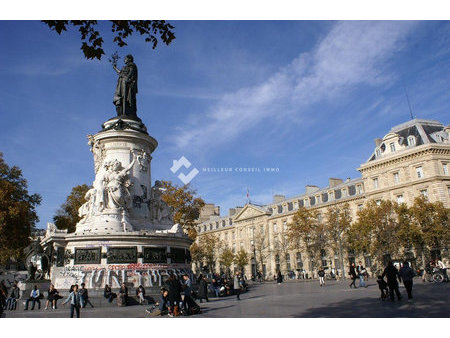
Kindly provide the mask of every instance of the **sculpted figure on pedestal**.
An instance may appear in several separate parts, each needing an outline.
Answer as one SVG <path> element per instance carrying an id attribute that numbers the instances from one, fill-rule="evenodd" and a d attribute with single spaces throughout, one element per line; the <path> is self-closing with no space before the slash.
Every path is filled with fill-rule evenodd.
<path id="1" fill-rule="evenodd" d="M 86 201 L 78 210 L 79 217 L 81 217 L 80 223 L 85 223 L 95 212 L 95 205 L 96 189 L 92 188 L 85 193 L 85 199 Z"/>
<path id="2" fill-rule="evenodd" d="M 95 141 L 93 135 L 88 135 L 88 144 L 90 147 L 90 149 L 93 154 L 94 158 L 94 162 L 95 172 L 97 173 L 102 164 L 105 154 L 105 150 L 104 145 L 101 145 L 99 141 Z"/>
<path id="3" fill-rule="evenodd" d="M 131 183 L 129 179 L 129 172 L 137 159 L 133 153 L 133 161 L 125 168 L 123 168 L 121 162 L 116 159 L 109 161 L 104 164 L 106 171 L 103 176 L 101 184 L 101 191 L 97 192 L 97 197 L 99 197 L 98 205 L 99 211 L 103 211 L 105 209 L 127 209 L 131 207 L 131 197 L 129 189 Z"/>
<path id="4" fill-rule="evenodd" d="M 162 199 L 162 194 L 165 189 L 160 181 L 157 180 L 152 188 L 150 206 L 151 212 L 151 216 L 152 220 L 158 223 L 167 223 L 172 221 L 172 215 L 170 206 Z"/>
<path id="5" fill-rule="evenodd" d="M 136 66 L 132 55 L 127 55 L 124 60 L 125 66 L 120 70 L 117 68 L 115 63 L 113 63 L 113 67 L 119 76 L 114 96 L 113 102 L 116 107 L 117 114 L 118 116 L 137 117 L 136 95 L 138 91 L 137 83 L 138 77 L 138 71 Z"/>

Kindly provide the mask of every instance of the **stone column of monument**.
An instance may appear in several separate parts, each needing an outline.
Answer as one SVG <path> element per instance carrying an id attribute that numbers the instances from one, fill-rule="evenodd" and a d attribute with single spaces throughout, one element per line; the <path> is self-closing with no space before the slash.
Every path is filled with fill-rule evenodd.
<path id="1" fill-rule="evenodd" d="M 178 224 L 173 224 L 171 209 L 162 199 L 163 190 L 160 181 L 151 184 L 151 166 L 152 154 L 157 147 L 157 141 L 148 134 L 146 127 L 137 115 L 136 95 L 137 91 L 137 68 L 131 56 L 126 56 L 125 65 L 121 71 L 113 64 L 119 76 L 113 100 L 118 115 L 104 122 L 99 133 L 88 136 L 88 143 L 93 155 L 95 179 L 85 197 L 86 201 L 79 210 L 80 220 L 74 233 L 64 234 L 51 231 L 54 227 L 50 224 L 48 234 L 41 244 L 53 247 L 58 256 L 51 270 L 51 279 L 57 289 L 66 289 L 72 284 L 84 282 L 90 288 L 99 290 L 108 284 L 115 288 L 122 282 L 131 283 L 135 286 L 141 284 L 146 287 L 159 286 L 170 271 L 181 273 L 190 271 L 189 247 L 192 241 L 185 235 Z"/>

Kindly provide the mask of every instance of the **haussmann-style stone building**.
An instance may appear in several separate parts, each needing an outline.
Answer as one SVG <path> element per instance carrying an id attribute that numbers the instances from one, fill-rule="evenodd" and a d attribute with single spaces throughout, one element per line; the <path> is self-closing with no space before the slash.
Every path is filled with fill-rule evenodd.
<path id="1" fill-rule="evenodd" d="M 235 252 L 243 249 L 248 253 L 250 260 L 244 271 L 247 276 L 253 276 L 256 268 L 265 274 L 266 278 L 271 278 L 279 268 L 285 276 L 289 271 L 310 277 L 315 277 L 317 268 L 304 251 L 289 250 L 285 236 L 288 224 L 299 207 L 313 208 L 318 210 L 319 218 L 324 218 L 328 207 L 349 203 L 352 219 L 355 220 L 357 212 L 371 199 L 376 201 L 389 200 L 411 205 L 416 197 L 422 194 L 432 202 L 441 201 L 445 207 L 450 207 L 450 126 L 444 126 L 441 122 L 430 120 L 414 119 L 394 127 L 381 139 L 376 139 L 374 151 L 366 162 L 357 169 L 361 174 L 360 178 L 346 180 L 330 178 L 328 187 L 321 188 L 308 184 L 304 193 L 290 198 L 280 195 L 275 195 L 272 204 L 262 205 L 249 204 L 231 209 L 227 216 L 219 216 L 218 207 L 208 203 L 202 214 L 197 229 L 198 234 L 197 242 L 206 234 L 213 234 Z M 341 275 L 342 271 L 339 256 L 330 250 L 322 252 L 322 265 Z M 369 268 L 372 264 L 370 255 L 356 256 L 350 252 L 344 252 L 344 267 L 346 273 L 350 263 L 361 261 Z M 448 252 L 445 247 L 439 254 L 448 266 Z M 216 272 L 221 270 L 217 259 Z M 256 253 L 256 264 L 254 257 Z"/>

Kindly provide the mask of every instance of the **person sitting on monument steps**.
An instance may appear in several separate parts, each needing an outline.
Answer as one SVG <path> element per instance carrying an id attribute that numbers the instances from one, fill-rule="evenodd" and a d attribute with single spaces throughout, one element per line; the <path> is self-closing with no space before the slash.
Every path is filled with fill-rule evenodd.
<path id="1" fill-rule="evenodd" d="M 88 291 L 85 287 L 85 283 L 81 283 L 81 289 L 79 290 L 81 303 L 81 308 L 85 308 L 88 303 L 92 308 L 94 308 L 93 304 L 90 302 L 89 298 Z"/>
<path id="2" fill-rule="evenodd" d="M 140 286 L 136 289 L 136 295 L 138 296 L 139 304 L 141 304 L 142 305 L 145 301 L 145 290 L 143 286 L 142 285 L 138 285 Z"/>
<path id="3" fill-rule="evenodd" d="M 169 292 L 166 288 L 162 287 L 160 293 L 160 298 L 159 302 L 156 302 L 153 306 L 146 310 L 146 312 L 156 316 L 162 316 L 168 314 L 168 306 L 169 308 L 168 297 Z M 158 311 L 154 312 L 155 308 L 158 307 Z"/>
<path id="4" fill-rule="evenodd" d="M 104 290 L 104 298 L 108 299 L 108 300 L 110 304 L 113 300 L 113 299 L 117 297 L 117 294 L 112 292 L 110 286 L 107 284 L 106 283 Z"/>
<path id="5" fill-rule="evenodd" d="M 52 308 L 55 309 L 57 308 L 57 300 L 64 297 L 62 297 L 60 296 L 58 291 L 55 289 L 53 284 L 50 284 L 49 291 L 48 289 L 48 294 L 46 303 L 45 310 L 47 310 L 50 303 L 52 304 Z"/>
<path id="6" fill-rule="evenodd" d="M 123 282 L 119 291 L 118 301 L 117 302 L 118 306 L 125 306 L 127 305 L 128 293 L 128 289 L 125 282 Z"/>
<path id="7" fill-rule="evenodd" d="M 28 310 L 28 305 L 31 300 L 32 304 L 31 310 L 34 310 L 35 304 L 37 301 L 38 305 L 38 309 L 42 308 L 41 307 L 40 298 L 40 292 L 38 289 L 37 285 L 34 285 L 34 287 L 30 294 L 30 298 L 26 300 L 25 307 L 24 311 L 25 310 Z"/>
<path id="8" fill-rule="evenodd" d="M 10 292 L 10 296 L 6 299 L 6 304 L 4 309 L 7 310 L 15 310 L 17 305 L 17 301 L 20 297 L 20 291 L 17 285 L 17 281 L 14 281 L 12 288 Z"/>
<path id="9" fill-rule="evenodd" d="M 63 302 L 63 306 L 68 302 L 70 301 L 71 308 L 70 309 L 70 318 L 73 318 L 74 313 L 74 309 L 75 310 L 77 318 L 80 318 L 80 309 L 81 305 L 80 294 L 78 291 L 78 285 L 76 284 L 71 287 L 71 291 L 67 299 Z"/>

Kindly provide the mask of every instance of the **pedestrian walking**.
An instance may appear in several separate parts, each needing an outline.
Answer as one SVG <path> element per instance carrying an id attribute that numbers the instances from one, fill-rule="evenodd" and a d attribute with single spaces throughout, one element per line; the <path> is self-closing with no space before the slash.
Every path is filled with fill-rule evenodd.
<path id="1" fill-rule="evenodd" d="M 80 319 L 80 311 L 81 303 L 80 294 L 78 290 L 78 285 L 75 285 L 71 287 L 71 291 L 67 299 L 63 302 L 63 307 L 66 303 L 70 302 L 70 318 L 73 318 L 74 312 L 76 312 L 76 317 Z"/>
<path id="2" fill-rule="evenodd" d="M 352 283 L 349 285 L 351 289 L 352 285 L 353 285 L 354 288 L 357 288 L 355 283 L 357 278 L 355 267 L 355 265 L 353 262 L 350 267 L 350 271 L 349 274 L 352 280 Z"/>
<path id="3" fill-rule="evenodd" d="M 175 274 L 171 272 L 168 279 L 166 283 L 168 288 L 169 315 L 170 317 L 179 316 L 180 314 L 181 293 L 182 289 L 181 285 Z"/>
<path id="4" fill-rule="evenodd" d="M 412 299 L 412 292 L 413 282 L 414 272 L 411 267 L 410 267 L 408 262 L 405 261 L 402 268 L 400 269 L 399 274 L 407 292 L 408 298 L 408 299 Z"/>
<path id="5" fill-rule="evenodd" d="M 360 260 L 356 270 L 358 274 L 359 280 L 359 287 L 367 287 L 364 280 L 365 274 L 366 274 L 366 270 L 363 266 L 361 261 Z"/>
<path id="6" fill-rule="evenodd" d="M 397 296 L 398 300 L 401 300 L 401 296 L 397 279 L 401 281 L 401 278 L 397 269 L 393 264 L 392 261 L 389 261 L 382 275 L 382 278 L 387 277 L 387 282 L 389 290 L 389 293 L 391 301 L 394 301 L 394 291 Z"/>
<path id="7" fill-rule="evenodd" d="M 283 279 L 282 276 L 281 272 L 282 271 L 278 270 L 276 278 L 277 284 L 279 285 L 281 284 Z"/>
<path id="8" fill-rule="evenodd" d="M 234 291 L 237 297 L 237 300 L 240 300 L 240 285 L 239 276 L 239 272 L 236 272 L 235 276 L 234 277 L 233 285 L 234 287 Z"/>
<path id="9" fill-rule="evenodd" d="M 384 279 L 383 279 L 381 275 L 380 275 L 378 276 L 377 277 L 377 282 L 381 293 L 380 298 L 380 299 L 384 301 L 387 298 L 388 294 L 388 285 Z"/>
<path id="10" fill-rule="evenodd" d="M 208 296 L 208 285 L 206 280 L 206 276 L 202 275 L 200 275 L 199 287 L 198 292 L 198 297 L 200 301 L 200 303 L 202 303 L 202 299 L 205 299 L 207 303 L 208 301 L 209 303 Z"/>
<path id="11" fill-rule="evenodd" d="M 320 287 L 323 287 L 325 284 L 325 279 L 324 281 L 325 273 L 325 272 L 322 266 L 321 265 L 318 271 L 318 272 Z"/>
<path id="12" fill-rule="evenodd" d="M 89 298 L 88 291 L 85 287 L 85 283 L 81 283 L 81 289 L 79 290 L 81 303 L 81 308 L 85 308 L 88 303 L 91 307 L 92 308 L 94 308 L 93 304 L 90 302 Z"/>

